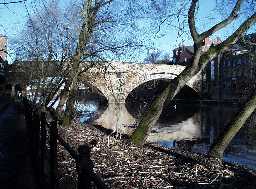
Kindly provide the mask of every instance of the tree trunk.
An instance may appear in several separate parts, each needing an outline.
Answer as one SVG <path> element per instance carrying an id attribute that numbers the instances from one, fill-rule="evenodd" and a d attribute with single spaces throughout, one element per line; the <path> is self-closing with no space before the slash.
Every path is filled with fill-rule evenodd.
<path id="1" fill-rule="evenodd" d="M 72 80 L 71 85 L 68 81 L 60 95 L 60 101 L 57 108 L 58 116 L 59 114 L 60 119 L 62 119 L 63 123 L 63 125 L 68 125 L 70 124 L 72 119 L 73 119 L 74 111 L 74 92 L 77 85 L 76 84 L 77 82 L 76 77 L 78 76 L 75 76 Z M 65 111 L 64 108 L 65 104 L 66 106 Z"/>
<path id="2" fill-rule="evenodd" d="M 66 102 L 69 97 L 69 88 L 68 84 L 65 84 L 65 86 L 59 97 L 60 99 L 57 109 L 57 112 L 60 113 L 64 111 L 64 106 Z"/>
<path id="3" fill-rule="evenodd" d="M 192 65 L 187 67 L 183 71 L 178 77 L 171 81 L 171 82 L 163 91 L 160 96 L 155 99 L 149 108 L 143 115 L 137 127 L 131 136 L 131 139 L 134 144 L 141 145 L 143 144 L 152 127 L 155 126 L 156 123 L 160 116 L 162 112 L 165 101 L 169 101 L 173 99 L 176 95 L 186 84 L 190 79 L 198 73 L 200 72 L 200 70 L 204 68 L 206 64 L 201 64 L 200 68 L 197 66 L 199 61 L 196 56 L 194 60 L 194 64 L 195 66 Z"/>
<path id="4" fill-rule="evenodd" d="M 246 122 L 247 120 L 252 114 L 256 108 L 256 95 L 254 95 L 244 106 L 242 110 L 237 114 L 231 123 L 229 128 L 224 134 L 220 136 L 212 146 L 209 153 L 209 156 L 216 158 L 222 159 L 225 150 L 231 141 L 234 137 L 236 135 Z"/>
<path id="5" fill-rule="evenodd" d="M 66 107 L 66 112 L 65 110 L 66 115 L 68 115 L 70 119 L 73 119 L 75 116 L 75 106 L 74 108 L 75 102 L 76 92 L 76 88 L 74 88 L 71 92 L 70 90 L 70 94 L 68 100 L 67 98 Z"/>
<path id="6" fill-rule="evenodd" d="M 143 144 L 145 140 L 147 135 L 150 130 L 155 124 L 159 118 L 161 114 L 164 104 L 168 96 L 171 86 L 171 84 L 168 84 L 168 85 L 161 94 L 160 96 L 156 97 L 156 98 L 153 103 L 149 108 L 149 112 L 148 110 L 145 115 L 143 115 L 139 125 L 135 131 L 133 133 L 131 137 L 131 139 L 134 144 L 141 145 Z"/>
<path id="7" fill-rule="evenodd" d="M 60 112 L 63 110 L 64 106 L 67 102 L 71 94 L 74 90 L 77 85 L 77 80 L 79 72 L 79 62 L 81 55 L 82 54 L 78 53 L 73 57 L 72 62 L 73 62 L 72 67 L 70 71 L 70 73 L 67 79 L 66 78 L 65 86 L 62 92 L 61 91 L 59 106 L 58 104 L 57 111 Z"/>

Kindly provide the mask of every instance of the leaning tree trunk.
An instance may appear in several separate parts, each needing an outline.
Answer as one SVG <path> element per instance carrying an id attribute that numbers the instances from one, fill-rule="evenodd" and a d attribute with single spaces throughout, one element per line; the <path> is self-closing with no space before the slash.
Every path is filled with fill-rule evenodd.
<path id="1" fill-rule="evenodd" d="M 243 126 L 247 120 L 252 114 L 255 111 L 256 107 L 256 95 L 254 95 L 244 106 L 241 111 L 237 114 L 231 123 L 229 128 L 224 134 L 220 136 L 212 146 L 209 153 L 209 156 L 216 158 L 222 159 L 225 150 L 231 141 L 234 137 L 239 131 Z"/>
<path id="2" fill-rule="evenodd" d="M 225 19 L 215 25 L 208 30 L 204 31 L 203 33 L 199 34 L 196 28 L 195 19 L 195 14 L 197 5 L 199 1 L 197 0 L 192 0 L 188 13 L 188 23 L 191 35 L 193 39 L 195 51 L 194 55 L 193 66 L 184 70 L 177 78 L 178 83 L 175 88 L 170 87 L 169 98 L 167 96 L 164 100 L 168 99 L 172 100 L 175 96 L 180 90 L 191 78 L 202 70 L 203 70 L 208 61 L 215 57 L 218 54 L 228 49 L 230 45 L 235 44 L 238 40 L 250 27 L 256 23 L 256 14 L 255 12 L 247 19 L 228 37 L 224 41 L 217 45 L 211 45 L 206 51 L 204 48 L 204 52 L 202 52 L 204 43 L 206 38 L 211 36 L 215 33 L 228 25 L 238 17 L 238 13 L 240 10 L 241 5 L 243 1 L 239 0 L 236 4 L 232 10 L 231 14 Z M 135 139 L 134 135 L 138 135 L 136 130 L 145 129 L 142 133 L 146 134 L 140 139 L 140 142 L 137 139 L 133 142 L 138 144 L 144 141 L 145 136 L 149 129 L 153 127 L 156 122 L 161 114 L 163 107 L 164 103 L 162 102 L 158 104 L 156 102 L 161 100 L 157 98 L 155 102 L 151 106 L 148 111 L 144 114 L 138 126 L 132 136 L 133 141 Z M 150 121 L 146 120 L 145 117 L 151 120 Z M 165 89 L 163 93 L 165 93 Z M 162 94 L 164 96 L 166 95 Z"/>
<path id="3" fill-rule="evenodd" d="M 150 132 L 150 127 L 154 126 L 160 116 L 165 102 L 168 96 L 171 87 L 170 83 L 163 91 L 160 96 L 156 97 L 156 98 L 153 103 L 150 107 L 149 111 L 143 116 L 142 117 L 141 123 L 138 127 L 133 133 L 131 137 L 132 140 L 134 144 L 140 145 L 144 143 L 145 139 L 148 134 L 149 130 Z"/>
<path id="4" fill-rule="evenodd" d="M 148 110 L 142 116 L 142 118 L 139 123 L 137 127 L 131 136 L 131 139 L 133 143 L 139 145 L 143 145 L 151 129 L 155 125 L 159 118 L 162 112 L 165 102 L 173 99 L 178 93 L 186 84 L 189 80 L 203 69 L 205 65 L 201 63 L 201 67 L 198 67 L 198 64 L 200 56 L 196 57 L 195 56 L 194 62 L 195 64 L 188 67 L 176 78 L 170 82 L 166 88 L 163 91 L 153 102 L 150 106 Z M 199 51 L 198 56 L 200 53 Z"/>

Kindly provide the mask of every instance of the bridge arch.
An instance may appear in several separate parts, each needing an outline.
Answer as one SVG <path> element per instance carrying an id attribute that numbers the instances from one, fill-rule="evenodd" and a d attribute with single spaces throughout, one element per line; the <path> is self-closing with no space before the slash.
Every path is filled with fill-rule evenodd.
<path id="1" fill-rule="evenodd" d="M 127 109 L 130 114 L 136 118 L 139 118 L 142 113 L 146 110 L 148 106 L 155 98 L 156 97 L 161 94 L 161 93 L 167 85 L 171 80 L 170 79 L 160 78 L 161 79 L 156 79 L 150 80 L 144 83 L 143 83 L 132 90 L 127 96 L 125 100 L 125 104 Z M 182 101 L 191 102 L 195 101 L 199 99 L 199 93 L 188 85 L 186 85 L 176 96 L 173 101 Z"/>
<path id="2" fill-rule="evenodd" d="M 90 118 L 90 122 L 94 121 L 94 120 L 99 118 L 106 110 L 108 107 L 108 100 L 101 90 L 96 86 L 84 81 L 81 81 L 79 84 L 77 91 L 76 99 L 79 111 L 83 111 L 79 113 L 82 113 L 84 111 L 89 111 L 92 117 Z"/>
<path id="3" fill-rule="evenodd" d="M 158 72 L 156 73 L 150 73 L 146 75 L 142 76 L 132 77 L 134 78 L 130 79 L 129 83 L 124 86 L 125 90 L 124 96 L 124 100 L 127 99 L 127 98 L 130 93 L 144 84 L 152 81 L 156 81 L 158 80 L 165 81 L 167 82 L 172 80 L 178 76 L 177 74 L 169 72 Z M 199 94 L 198 86 L 194 84 L 198 81 L 197 79 L 199 78 L 195 77 L 197 78 L 192 78 L 187 84 L 185 87 L 186 89 L 187 87 L 192 90 L 193 90 L 193 93 L 195 93 Z"/>
<path id="4" fill-rule="evenodd" d="M 78 90 L 78 97 L 80 97 L 88 95 L 88 92 L 90 95 L 90 93 L 98 95 L 103 97 L 107 99 L 107 97 L 105 95 L 97 85 L 95 85 L 92 83 L 84 81 L 82 81 L 79 83 Z"/>
<path id="5" fill-rule="evenodd" d="M 114 96 L 111 90 L 108 90 L 107 86 L 105 85 L 98 85 L 93 82 L 83 81 L 83 84 L 90 88 L 91 91 L 95 94 L 97 94 L 105 98 L 106 103 L 103 105 L 107 105 L 104 108 L 99 111 L 93 120 L 91 120 L 93 124 L 104 126 L 106 128 L 114 130 L 119 132 L 128 133 L 123 131 L 127 129 L 128 128 L 120 127 L 118 126 L 123 126 L 132 124 L 136 121 L 135 120 L 127 111 L 124 103 L 117 101 L 119 100 L 114 100 Z"/>
<path id="6" fill-rule="evenodd" d="M 107 98 L 108 102 L 108 107 L 101 117 L 97 120 L 98 124 L 104 125 L 109 128 L 115 125 L 128 125 L 132 124 L 136 121 L 132 115 L 127 111 L 126 104 L 127 99 L 131 92 L 138 88 L 143 84 L 150 81 L 155 80 L 164 80 L 173 79 L 179 75 L 185 68 L 185 66 L 175 65 L 169 65 L 161 64 L 163 65 L 149 64 L 129 63 L 113 62 L 109 62 L 111 63 L 102 64 L 101 67 L 94 67 L 90 69 L 82 74 L 81 79 L 85 82 L 97 87 L 101 92 Z M 188 85 L 193 87 L 193 82 L 188 82 Z"/>

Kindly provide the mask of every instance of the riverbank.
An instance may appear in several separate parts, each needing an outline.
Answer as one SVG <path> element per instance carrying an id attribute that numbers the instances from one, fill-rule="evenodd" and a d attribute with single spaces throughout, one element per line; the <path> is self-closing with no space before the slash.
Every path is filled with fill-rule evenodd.
<path id="1" fill-rule="evenodd" d="M 256 182 L 256 174 L 252 171 L 239 170 L 239 168 L 229 165 L 224 164 L 222 168 L 207 165 L 198 161 L 192 161 L 187 158 L 181 158 L 172 156 L 165 152 L 148 147 L 138 147 L 131 144 L 126 140 L 119 140 L 114 137 L 106 135 L 105 133 L 95 128 L 87 126 L 82 126 L 78 124 L 75 124 L 68 128 L 60 128 L 60 133 L 63 138 L 75 148 L 84 143 L 88 143 L 95 139 L 98 142 L 92 150 L 91 155 L 94 165 L 95 172 L 100 175 L 106 184 L 111 188 L 217 188 L 221 187 L 228 188 L 255 188 Z M 59 162 L 59 174 L 60 182 L 69 182 L 75 184 L 76 176 L 75 163 L 64 149 L 59 146 L 58 154 Z"/>

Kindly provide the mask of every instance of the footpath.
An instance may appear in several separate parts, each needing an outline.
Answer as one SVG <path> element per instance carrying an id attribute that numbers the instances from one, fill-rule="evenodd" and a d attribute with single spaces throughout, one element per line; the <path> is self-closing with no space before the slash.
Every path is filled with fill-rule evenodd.
<path id="1" fill-rule="evenodd" d="M 36 189 L 35 181 L 33 171 L 31 164 L 29 152 L 29 147 L 27 134 L 25 117 L 21 110 L 21 105 L 20 105 L 9 98 L 0 96 L 0 189 L 17 189 L 15 188 L 23 189 Z"/>

